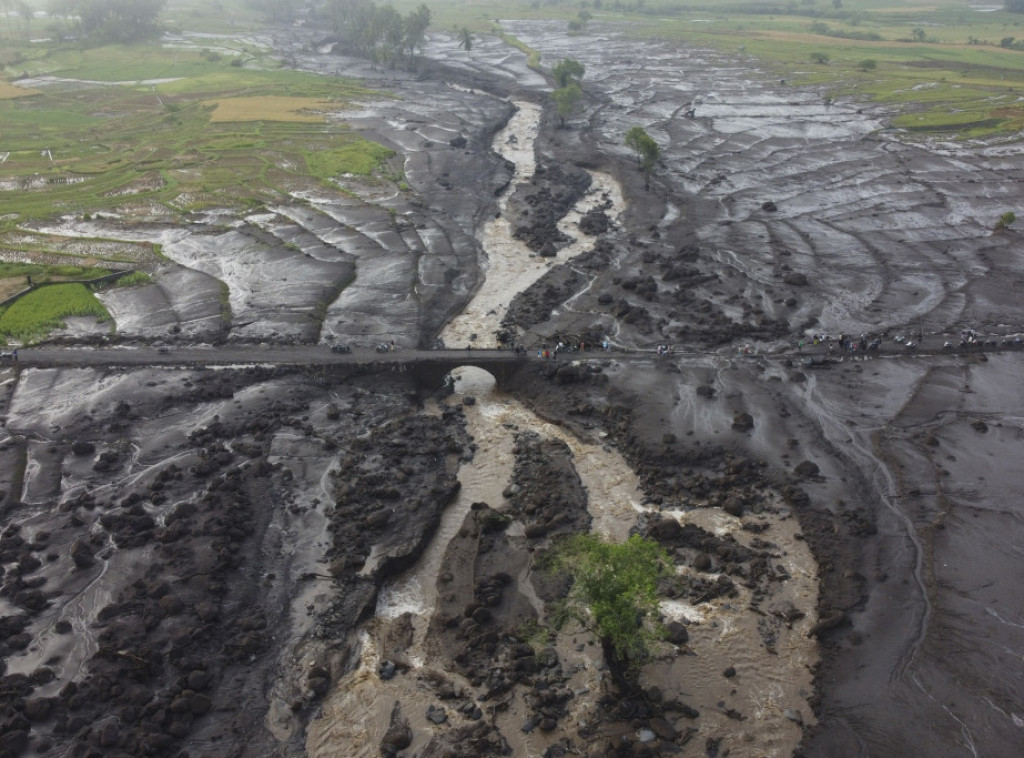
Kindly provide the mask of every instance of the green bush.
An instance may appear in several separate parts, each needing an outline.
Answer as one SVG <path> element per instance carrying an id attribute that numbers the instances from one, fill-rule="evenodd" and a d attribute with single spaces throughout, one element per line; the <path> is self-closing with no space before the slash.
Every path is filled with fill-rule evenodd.
<path id="1" fill-rule="evenodd" d="M 152 277 L 146 272 L 136 271 L 119 278 L 113 283 L 113 287 L 121 287 L 144 286 L 152 283 Z"/>

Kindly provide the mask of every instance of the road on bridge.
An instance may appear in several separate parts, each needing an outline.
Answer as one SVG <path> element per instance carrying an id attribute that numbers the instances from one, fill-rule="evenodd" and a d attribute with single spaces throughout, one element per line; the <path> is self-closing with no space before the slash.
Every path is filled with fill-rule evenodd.
<path id="1" fill-rule="evenodd" d="M 3 364 L 44 368 L 67 367 L 174 366 L 285 365 L 301 366 L 394 364 L 409 365 L 424 362 L 462 363 L 479 366 L 540 361 L 532 351 L 517 355 L 507 350 L 487 349 L 460 350 L 454 349 L 426 350 L 406 349 L 380 352 L 370 349 L 354 349 L 349 353 L 336 353 L 322 345 L 275 346 L 230 344 L 171 347 L 127 346 L 92 347 L 88 346 L 58 347 L 46 346 L 19 350 L 16 359 L 6 350 L 0 359 Z M 823 367 L 845 359 L 862 359 L 866 357 L 909 357 L 941 354 L 990 353 L 1021 349 L 1021 344 L 980 345 L 949 351 L 938 347 L 909 351 L 895 342 L 877 353 L 828 354 L 824 348 L 792 352 L 740 354 L 729 352 L 677 351 L 666 356 L 658 356 L 654 350 L 566 353 L 557 356 L 561 360 L 611 360 L 642 363 L 682 361 L 688 358 L 708 358 L 750 360 L 766 359 L 783 360 L 789 358 L 798 364 L 813 358 L 814 367 Z"/>

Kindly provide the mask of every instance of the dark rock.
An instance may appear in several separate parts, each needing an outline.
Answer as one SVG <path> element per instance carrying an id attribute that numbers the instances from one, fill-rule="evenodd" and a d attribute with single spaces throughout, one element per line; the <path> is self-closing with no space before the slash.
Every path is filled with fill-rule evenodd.
<path id="1" fill-rule="evenodd" d="M 845 613 L 841 611 L 833 611 L 833 612 L 823 615 L 818 622 L 808 631 L 808 635 L 814 637 L 819 636 L 826 631 L 837 627 L 845 621 L 847 617 Z"/>
<path id="2" fill-rule="evenodd" d="M 675 645 L 682 645 L 687 643 L 689 638 L 688 631 L 685 625 L 678 621 L 670 621 L 665 628 L 667 641 Z"/>
<path id="3" fill-rule="evenodd" d="M 661 717 L 656 717 L 649 720 L 648 725 L 651 730 L 660 738 L 673 743 L 678 737 L 678 731 L 665 719 Z"/>
<path id="4" fill-rule="evenodd" d="M 389 747 L 395 752 L 401 751 L 408 747 L 412 743 L 413 733 L 408 723 L 403 720 L 399 723 L 393 723 L 389 728 L 382 739 L 382 748 Z"/>
<path id="5" fill-rule="evenodd" d="M 71 447 L 72 453 L 77 456 L 84 456 L 93 454 L 95 451 L 95 446 L 92 442 L 84 441 L 75 441 Z"/>
<path id="6" fill-rule="evenodd" d="M 79 539 L 74 542 L 70 549 L 70 555 L 77 568 L 83 569 L 91 567 L 96 563 L 91 548 L 85 540 Z"/>
<path id="7" fill-rule="evenodd" d="M 783 278 L 785 284 L 793 286 L 806 286 L 809 284 L 809 280 L 805 274 L 796 272 L 791 272 L 786 274 Z"/>
<path id="8" fill-rule="evenodd" d="M 811 478 L 817 476 L 819 473 L 819 467 L 814 463 L 808 460 L 804 460 L 794 467 L 794 474 L 802 478 Z"/>
<path id="9" fill-rule="evenodd" d="M 734 430 L 743 432 L 748 431 L 754 427 L 754 419 L 748 412 L 737 412 L 734 416 L 732 426 Z"/>
<path id="10" fill-rule="evenodd" d="M 18 730 L 8 730 L 0 736 L 0 755 L 9 756 L 12 758 L 21 754 L 28 747 L 28 731 Z"/>
<path id="11" fill-rule="evenodd" d="M 726 678 L 733 678 L 736 674 L 736 669 L 732 666 L 728 666 L 723 672 L 723 676 Z"/>
<path id="12" fill-rule="evenodd" d="M 767 212 L 774 212 L 778 210 L 776 205 L 773 201 L 769 200 L 762 203 L 761 209 Z"/>
<path id="13" fill-rule="evenodd" d="M 730 495 L 722 506 L 723 510 L 729 514 L 737 518 L 743 515 L 745 508 L 743 501 L 735 495 Z"/>
<path id="14" fill-rule="evenodd" d="M 448 718 L 445 709 L 440 706 L 429 705 L 426 714 L 427 720 L 437 725 L 444 724 Z"/>
<path id="15" fill-rule="evenodd" d="M 310 689 L 316 697 L 321 698 L 326 695 L 330 688 L 330 680 L 324 677 L 311 677 L 306 681 Z"/>
<path id="16" fill-rule="evenodd" d="M 25 705 L 24 714 L 29 720 L 34 722 L 43 721 L 47 719 L 52 711 L 53 705 L 53 701 L 49 698 L 34 698 L 26 701 Z"/>
<path id="17" fill-rule="evenodd" d="M 186 679 L 186 683 L 189 689 L 199 691 L 207 688 L 212 678 L 208 672 L 196 669 L 190 672 Z"/>

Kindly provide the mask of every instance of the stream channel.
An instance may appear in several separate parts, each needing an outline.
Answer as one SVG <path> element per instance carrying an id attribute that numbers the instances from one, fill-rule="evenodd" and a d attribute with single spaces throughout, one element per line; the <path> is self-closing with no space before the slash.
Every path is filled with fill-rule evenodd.
<path id="1" fill-rule="evenodd" d="M 380 591 L 376 616 L 359 633 L 359 664 L 324 698 L 322 716 L 308 726 L 306 746 L 308 756 L 378 756 L 398 702 L 414 736 L 404 755 L 419 755 L 438 732 L 471 723 L 451 707 L 445 724 L 431 723 L 424 714 L 439 698 L 426 683 L 445 676 L 463 696 L 477 701 L 480 690 L 434 659 L 428 637 L 441 573 L 453 565 L 451 547 L 474 503 L 483 502 L 502 512 L 513 467 L 514 433 L 523 429 L 565 442 L 573 453 L 574 466 L 587 493 L 593 531 L 615 541 L 626 538 L 646 506 L 634 472 L 612 445 L 585 443 L 560 427 L 544 421 L 523 405 L 495 389 L 493 376 L 468 365 L 453 371 L 455 401 L 471 395 L 476 402 L 463 405 L 468 431 L 476 446 L 474 457 L 459 468 L 460 493 L 443 515 L 440 526 L 418 563 Z M 668 649 L 642 673 L 641 684 L 660 687 L 667 697 L 679 697 L 700 711 L 700 734 L 741 734 L 739 755 L 790 756 L 800 737 L 800 720 L 810 720 L 811 666 L 818 656 L 815 644 L 804 633 L 813 622 L 817 588 L 816 566 L 805 544 L 799 539 L 797 522 L 780 506 L 772 519 L 773 540 L 781 549 L 780 562 L 792 577 L 774 601 L 791 603 L 807 614 L 802 621 L 777 631 L 774 648 L 766 651 L 763 624 L 748 609 L 750 591 L 740 588 L 740 597 L 693 604 L 678 599 L 663 603 L 663 616 L 689 624 L 689 645 Z M 553 259 L 540 258 L 514 239 L 503 212 L 483 229 L 484 248 L 488 254 L 485 283 L 464 312 L 453 320 L 440 336 L 449 345 L 491 346 L 511 297 L 537 280 L 548 268 L 581 252 L 590 241 L 579 239 Z M 487 714 L 517 756 L 540 756 L 560 735 L 595 722 L 604 668 L 599 646 L 579 644 L 589 637 L 576 628 L 560 633 L 555 644 L 564 669 L 573 673 L 568 685 L 576 695 L 568 705 L 569 717 L 555 732 L 521 729 L 529 713 L 520 695 L 509 708 Z M 540 117 L 538 106 L 519 101 L 517 113 L 495 138 L 494 149 L 516 163 L 514 182 L 528 180 L 535 166 L 533 144 Z M 610 177 L 594 173 L 590 192 L 561 224 L 562 231 L 580 238 L 575 222 L 592 204 L 612 198 L 612 218 L 623 209 L 621 190 Z M 740 521 L 716 508 L 661 512 L 691 523 L 719 535 L 730 534 L 746 545 L 752 535 L 740 529 Z M 517 578 L 517 585 L 544 623 L 544 610 L 531 585 L 529 561 Z M 387 648 L 398 627 L 412 625 L 411 643 L 397 656 Z M 381 678 L 381 665 L 391 660 L 399 664 L 399 675 Z M 741 723 L 730 716 L 726 702 L 751 714 Z M 704 755 L 704 740 L 693 740 L 683 754 Z M 744 675 L 731 680 L 720 673 L 729 666 L 741 667 Z M 523 524 L 514 522 L 507 528 L 510 536 L 522 535 Z"/>

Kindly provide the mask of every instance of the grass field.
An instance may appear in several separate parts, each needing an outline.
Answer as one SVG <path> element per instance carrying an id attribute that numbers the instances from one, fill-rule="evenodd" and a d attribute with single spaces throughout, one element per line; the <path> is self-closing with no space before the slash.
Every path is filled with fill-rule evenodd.
<path id="1" fill-rule="evenodd" d="M 344 79 L 316 76 L 282 68 L 250 32 L 259 28 L 259 18 L 243 0 L 226 0 L 213 6 L 189 0 L 171 0 L 164 14 L 165 27 L 225 33 L 196 40 L 181 36 L 135 44 L 92 47 L 42 37 L 45 18 L 28 28 L 20 18 L 0 15 L 0 251 L 69 253 L 53 246 L 58 241 L 39 238 L 11 245 L 9 232 L 35 220 L 107 212 L 135 218 L 149 216 L 174 217 L 209 208 L 242 211 L 278 200 L 289 191 L 332 183 L 344 175 L 373 176 L 392 154 L 348 128 L 337 117 L 352 101 L 381 96 Z M 14 85 L 23 78 L 32 80 L 28 89 Z M 43 0 L 29 0 L 42 9 Z"/>
<path id="2" fill-rule="evenodd" d="M 42 287 L 20 298 L 0 314 L 0 338 L 18 341 L 25 344 L 44 339 L 52 330 L 65 327 L 65 319 L 74 316 L 93 316 L 102 321 L 110 321 L 109 313 L 84 284 L 74 283 Z"/>

